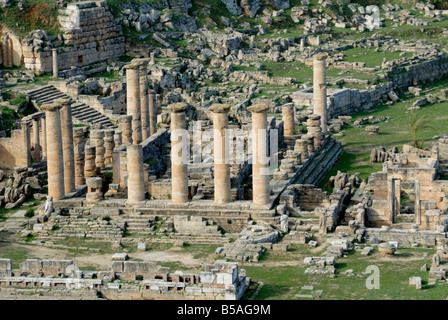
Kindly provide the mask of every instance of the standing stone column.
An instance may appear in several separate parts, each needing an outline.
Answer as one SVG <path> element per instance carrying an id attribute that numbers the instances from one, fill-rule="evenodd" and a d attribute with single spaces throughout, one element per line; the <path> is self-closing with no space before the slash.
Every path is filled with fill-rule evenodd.
<path id="1" fill-rule="evenodd" d="M 231 194 L 229 154 L 229 144 L 228 137 L 226 137 L 228 125 L 228 116 L 227 114 L 230 109 L 230 106 L 226 104 L 213 104 L 209 109 L 213 114 L 214 140 L 214 201 L 219 204 L 223 203 L 227 203 L 231 201 Z"/>
<path id="2" fill-rule="evenodd" d="M 143 159 L 142 144 L 135 144 L 127 146 L 127 158 L 128 180 L 128 201 L 143 201 L 145 198 L 144 182 L 143 165 Z"/>
<path id="3" fill-rule="evenodd" d="M 147 74 L 148 70 L 147 66 L 150 59 L 139 59 L 140 65 L 139 71 L 140 83 L 140 94 L 141 116 L 141 122 L 142 140 L 147 139 L 150 135 L 150 113 L 149 108 L 148 85 Z"/>
<path id="4" fill-rule="evenodd" d="M 47 150 L 46 139 L 46 117 L 41 117 L 41 131 L 42 153 L 42 159 L 46 159 L 47 158 L 46 154 Z"/>
<path id="5" fill-rule="evenodd" d="M 54 48 L 52 50 L 52 58 L 53 72 L 53 76 L 54 78 L 58 78 L 58 63 L 57 50 L 58 49 Z"/>
<path id="6" fill-rule="evenodd" d="M 63 150 L 64 172 L 64 184 L 66 193 L 70 193 L 75 191 L 75 170 L 74 159 L 73 136 L 73 127 L 71 111 L 71 103 L 69 99 L 58 99 L 54 102 L 61 104 L 60 114 L 61 120 L 61 126 L 62 140 Z"/>
<path id="7" fill-rule="evenodd" d="M 114 137 L 113 135 L 114 143 L 114 150 L 118 148 L 122 145 L 122 132 L 119 130 L 115 130 Z"/>
<path id="8" fill-rule="evenodd" d="M 84 174 L 85 178 L 94 177 L 96 176 L 96 165 L 95 161 L 96 155 L 96 150 L 95 146 L 87 145 L 85 145 L 85 161 Z"/>
<path id="9" fill-rule="evenodd" d="M 124 190 L 127 186 L 127 178 L 128 174 L 127 163 L 127 151 L 121 151 L 120 154 L 120 182 L 119 180 L 120 189 Z"/>
<path id="10" fill-rule="evenodd" d="M 314 141 L 313 136 L 306 134 L 307 135 L 303 135 L 302 138 L 304 140 L 307 142 L 307 147 L 308 155 L 311 156 L 313 155 L 315 151 L 314 146 Z"/>
<path id="11" fill-rule="evenodd" d="M 148 93 L 149 113 L 149 119 L 150 135 L 154 135 L 157 131 L 157 105 L 155 92 L 151 91 Z"/>
<path id="12" fill-rule="evenodd" d="M 328 117 L 327 112 L 327 93 L 326 86 L 327 88 L 326 79 L 326 62 L 327 54 L 316 54 L 313 58 L 313 100 L 314 114 L 321 115 L 321 126 L 322 132 L 325 136 L 327 133 L 327 121 Z"/>
<path id="13" fill-rule="evenodd" d="M 90 144 L 96 147 L 96 151 L 95 164 L 98 169 L 103 170 L 105 169 L 105 158 L 104 153 L 105 155 L 104 138 L 104 131 L 102 130 L 92 130 L 90 133 Z"/>
<path id="14" fill-rule="evenodd" d="M 303 163 L 309 158 L 308 149 L 308 145 L 307 147 L 308 142 L 302 138 L 297 140 L 296 141 L 294 148 L 294 151 L 299 152 L 301 155 L 301 162 Z"/>
<path id="15" fill-rule="evenodd" d="M 395 209 L 395 200 L 396 202 L 395 193 L 395 182 L 394 178 L 390 177 L 388 179 L 388 208 L 387 213 L 388 211 L 388 218 L 387 216 L 389 226 L 390 226 L 394 223 Z"/>
<path id="16" fill-rule="evenodd" d="M 125 116 L 120 116 L 118 119 L 118 126 L 122 133 L 122 144 L 131 143 L 132 143 L 132 116 L 124 115 Z"/>
<path id="17" fill-rule="evenodd" d="M 420 228 L 421 222 L 422 224 L 421 213 L 421 203 L 420 198 L 421 200 L 420 189 L 420 182 L 419 180 L 415 180 L 414 182 L 415 192 L 415 203 L 414 208 L 415 218 L 415 222 Z"/>
<path id="18" fill-rule="evenodd" d="M 30 121 L 22 121 L 21 124 L 21 139 L 18 146 L 17 150 L 16 161 L 16 166 L 20 166 L 27 167 L 31 165 L 31 150 L 30 127 Z"/>
<path id="19" fill-rule="evenodd" d="M 267 157 L 267 148 L 268 144 L 267 137 L 267 116 L 268 106 L 267 104 L 259 103 L 260 104 L 255 104 L 247 108 L 252 114 L 252 145 L 253 149 L 252 156 L 253 196 L 253 203 L 256 205 L 267 205 L 270 201 L 270 187 L 269 183 L 270 179 L 269 170 L 269 161 Z"/>
<path id="20" fill-rule="evenodd" d="M 85 183 L 84 172 L 85 152 L 84 133 L 83 128 L 77 127 L 73 127 L 74 149 L 75 172 L 75 185 L 84 185 Z"/>
<path id="21" fill-rule="evenodd" d="M 295 133 L 295 120 L 294 118 L 295 114 L 294 110 L 295 108 L 293 103 L 287 103 L 289 104 L 285 104 L 282 108 L 282 117 L 284 125 L 284 135 L 294 135 Z"/>
<path id="22" fill-rule="evenodd" d="M 142 140 L 141 119 L 140 89 L 139 68 L 139 63 L 133 63 L 126 66 L 127 104 L 127 114 L 132 116 L 132 144 L 140 144 Z"/>
<path id="23" fill-rule="evenodd" d="M 396 202 L 395 213 L 396 215 L 400 215 L 401 213 L 401 179 L 396 179 L 395 182 L 395 194 Z"/>
<path id="24" fill-rule="evenodd" d="M 168 106 L 168 108 L 171 112 L 171 172 L 172 176 L 171 180 L 172 186 L 172 201 L 175 203 L 182 203 L 187 202 L 189 198 L 188 179 L 188 165 L 185 152 L 187 152 L 187 140 L 184 134 L 187 134 L 186 127 L 185 115 L 188 105 L 185 103 L 176 103 Z"/>
<path id="25" fill-rule="evenodd" d="M 63 151 L 61 131 L 60 112 L 61 105 L 55 104 L 45 104 L 40 107 L 45 111 L 46 117 L 46 122 L 47 154 L 47 164 L 48 186 L 48 194 L 53 197 L 54 200 L 59 200 L 65 198 L 64 181 Z"/>
<path id="26" fill-rule="evenodd" d="M 33 118 L 33 136 L 34 156 L 34 161 L 39 161 L 40 159 L 40 148 L 39 129 L 39 118 L 35 118 L 34 120 Z"/>
<path id="27" fill-rule="evenodd" d="M 321 146 L 322 142 L 322 131 L 321 126 L 320 115 L 312 114 L 314 115 L 310 115 L 307 121 L 307 128 L 308 134 L 312 136 L 314 139 L 314 148 L 317 149 Z"/>
<path id="28" fill-rule="evenodd" d="M 120 154 L 121 154 L 120 150 L 114 150 L 112 154 L 112 161 L 113 165 L 112 169 L 113 175 L 113 184 L 119 185 L 120 183 Z"/>
<path id="29" fill-rule="evenodd" d="M 105 164 L 111 164 L 112 162 L 112 153 L 115 145 L 114 138 L 114 130 L 112 129 L 106 129 L 108 130 L 104 130 L 104 137 L 105 157 Z"/>

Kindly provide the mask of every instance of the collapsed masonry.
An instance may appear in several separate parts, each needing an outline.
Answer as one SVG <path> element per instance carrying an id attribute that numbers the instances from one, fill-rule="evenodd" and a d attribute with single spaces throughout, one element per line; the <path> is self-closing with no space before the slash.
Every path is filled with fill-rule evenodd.
<path id="1" fill-rule="evenodd" d="M 119 261 L 114 261 L 107 271 L 85 271 L 79 270 L 72 260 L 47 260 L 29 259 L 20 263 L 19 269 L 13 269 L 11 259 L 0 259 L 0 296 L 5 297 L 12 294 L 19 295 L 35 295 L 55 298 L 68 296 L 79 299 L 156 299 L 207 300 L 239 300 L 246 289 L 246 274 L 239 272 L 237 263 L 218 260 L 211 264 L 205 265 L 205 270 L 199 274 L 188 274 L 181 271 L 170 272 L 170 268 L 162 267 L 155 262 Z"/>

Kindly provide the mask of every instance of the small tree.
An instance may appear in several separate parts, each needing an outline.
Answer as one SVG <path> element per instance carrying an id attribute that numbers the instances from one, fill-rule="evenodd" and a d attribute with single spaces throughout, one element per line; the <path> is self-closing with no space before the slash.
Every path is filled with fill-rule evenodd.
<path id="1" fill-rule="evenodd" d="M 416 112 L 412 112 L 409 114 L 407 126 L 409 134 L 411 135 L 411 143 L 413 147 L 421 147 L 421 143 L 420 145 L 418 141 L 418 136 L 420 132 L 424 130 L 429 129 L 435 130 L 435 128 L 430 124 L 432 120 L 427 118 L 428 117 L 424 116 L 418 117 Z"/>
<path id="2" fill-rule="evenodd" d="M 27 210 L 25 214 L 25 217 L 30 218 L 32 218 L 34 215 L 34 210 L 31 208 L 27 209 Z"/>

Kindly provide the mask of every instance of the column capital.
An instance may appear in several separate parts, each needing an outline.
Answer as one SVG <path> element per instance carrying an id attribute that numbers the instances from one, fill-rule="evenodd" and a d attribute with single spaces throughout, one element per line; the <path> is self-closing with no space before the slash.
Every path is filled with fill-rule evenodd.
<path id="1" fill-rule="evenodd" d="M 58 98 L 53 101 L 55 104 L 59 104 L 63 106 L 66 105 L 71 104 L 71 99 L 65 98 Z"/>
<path id="2" fill-rule="evenodd" d="M 266 103 L 259 103 L 252 105 L 248 107 L 247 106 L 247 110 L 251 112 L 252 113 L 263 113 L 268 111 L 269 107 L 270 106 Z"/>
<path id="3" fill-rule="evenodd" d="M 149 63 L 151 59 L 149 58 L 136 58 L 131 61 L 132 64 L 136 64 L 140 67 L 147 67 L 147 66 Z"/>
<path id="4" fill-rule="evenodd" d="M 168 105 L 168 109 L 172 112 L 174 113 L 178 113 L 185 112 L 187 110 L 188 106 L 188 104 L 183 102 L 179 103 L 176 103 Z"/>
<path id="5" fill-rule="evenodd" d="M 214 113 L 227 113 L 230 109 L 230 105 L 226 104 L 212 104 L 209 108 L 210 111 Z"/>
<path id="6" fill-rule="evenodd" d="M 133 62 L 135 61 L 131 62 L 130 64 L 124 66 L 124 67 L 127 71 L 129 69 L 134 70 L 138 70 L 140 66 L 140 63 L 138 62 Z"/>
<path id="7" fill-rule="evenodd" d="M 315 54 L 313 57 L 314 60 L 320 60 L 318 61 L 325 60 L 326 60 L 328 56 L 327 53 L 322 53 L 318 54 Z"/>
<path id="8" fill-rule="evenodd" d="M 42 110 L 47 111 L 55 111 L 59 110 L 62 106 L 61 104 L 54 102 L 56 103 L 48 104 L 44 104 L 40 106 Z"/>

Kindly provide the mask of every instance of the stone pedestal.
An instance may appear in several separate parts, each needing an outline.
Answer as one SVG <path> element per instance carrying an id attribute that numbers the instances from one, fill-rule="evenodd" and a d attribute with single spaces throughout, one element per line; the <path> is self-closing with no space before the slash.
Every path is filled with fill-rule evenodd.
<path id="1" fill-rule="evenodd" d="M 314 114 L 321 115 L 321 126 L 322 132 L 325 136 L 327 133 L 327 122 L 328 118 L 327 105 L 327 97 L 326 70 L 326 62 L 327 54 L 316 54 L 313 58 L 313 102 Z"/>
<path id="2" fill-rule="evenodd" d="M 140 63 L 132 63 L 126 66 L 126 73 L 127 95 L 127 114 L 132 116 L 132 144 L 140 144 L 142 140 L 141 119 L 140 89 L 140 78 L 139 73 Z"/>
<path id="3" fill-rule="evenodd" d="M 84 133 L 83 128 L 77 127 L 73 127 L 74 149 L 75 172 L 75 185 L 84 185 L 85 183 L 84 173 L 85 159 L 85 150 Z"/>
<path id="4" fill-rule="evenodd" d="M 128 181 L 128 201 L 143 201 L 145 198 L 144 182 L 143 167 L 143 162 L 142 145 L 140 144 L 136 145 L 135 144 L 127 146 L 127 159 Z"/>
<path id="5" fill-rule="evenodd" d="M 64 181 L 64 175 L 63 154 L 61 130 L 60 113 L 61 105 L 53 104 L 44 104 L 40 108 L 45 111 L 46 117 L 46 127 L 47 149 L 47 163 L 48 185 L 48 194 L 53 197 L 54 200 L 59 200 L 65 198 Z"/>
<path id="6" fill-rule="evenodd" d="M 132 116 L 124 115 L 125 116 L 120 116 L 118 119 L 118 126 L 120 130 L 122 133 L 122 144 L 131 143 L 132 143 Z"/>
<path id="7" fill-rule="evenodd" d="M 71 105 L 70 100 L 66 99 L 57 99 L 56 102 L 62 105 L 60 112 L 61 116 L 61 125 L 62 139 L 63 149 L 64 171 L 64 178 L 65 192 L 70 193 L 75 191 L 75 171 L 74 158 L 73 135 L 73 127 L 71 111 Z"/>
<path id="8" fill-rule="evenodd" d="M 253 192 L 253 203 L 256 205 L 267 205 L 270 201 L 270 189 L 269 180 L 270 182 L 269 166 L 267 132 L 267 117 L 268 105 L 260 103 L 259 104 L 255 104 L 247 108 L 252 114 L 252 159 Z"/>
<path id="9" fill-rule="evenodd" d="M 100 177 L 94 177 L 86 179 L 87 189 L 86 199 L 87 203 L 96 203 L 102 200 L 103 199 L 102 186 L 102 178 Z"/>
<path id="10" fill-rule="evenodd" d="M 294 104 L 292 103 L 287 103 L 289 104 L 285 104 L 282 108 L 282 118 L 284 125 L 284 135 L 294 135 L 295 133 L 295 120 L 294 118 L 295 114 L 294 109 Z"/>
<path id="11" fill-rule="evenodd" d="M 187 202 L 189 198 L 188 179 L 188 164 L 189 160 L 186 154 L 189 154 L 188 137 L 188 133 L 186 129 L 185 112 L 188 106 L 186 103 L 178 103 L 167 106 L 171 113 L 171 172 L 172 176 L 171 180 L 172 186 L 172 201 L 176 203 L 182 203 Z"/>
<path id="12" fill-rule="evenodd" d="M 227 114 L 230 109 L 230 106 L 226 104 L 213 104 L 209 109 L 213 115 L 214 143 L 214 201 L 219 204 L 223 203 L 227 203 L 231 201 L 230 167 L 229 150 L 229 144 L 228 137 L 226 137 L 228 125 L 228 116 Z"/>

